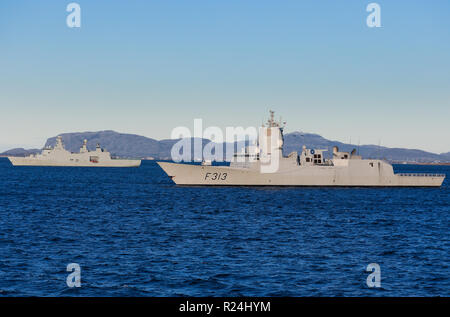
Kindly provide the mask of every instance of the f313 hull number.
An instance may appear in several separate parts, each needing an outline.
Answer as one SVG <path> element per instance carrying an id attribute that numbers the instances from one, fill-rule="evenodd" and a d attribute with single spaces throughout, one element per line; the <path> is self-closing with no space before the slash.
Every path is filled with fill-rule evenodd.
<path id="1" fill-rule="evenodd" d="M 207 172 L 205 175 L 204 180 L 221 181 L 223 181 L 227 179 L 227 174 L 226 172 L 222 173 L 216 173 L 218 172 L 210 173 L 212 172 Z"/>

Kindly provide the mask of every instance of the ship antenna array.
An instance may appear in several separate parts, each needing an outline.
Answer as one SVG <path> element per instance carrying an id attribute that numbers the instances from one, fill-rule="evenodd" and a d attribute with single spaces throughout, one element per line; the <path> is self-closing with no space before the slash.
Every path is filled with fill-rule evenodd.
<path id="1" fill-rule="evenodd" d="M 270 114 L 270 116 L 268 122 L 267 121 L 268 127 L 274 127 L 275 125 L 274 115 L 274 111 L 273 110 L 269 110 Z"/>
<path id="2" fill-rule="evenodd" d="M 270 127 L 279 127 L 283 128 L 286 123 L 287 122 L 282 122 L 281 116 L 280 115 L 280 119 L 277 123 L 275 120 L 274 115 L 275 112 L 273 110 L 269 110 L 270 114 L 270 117 L 267 122 L 267 126 Z"/>

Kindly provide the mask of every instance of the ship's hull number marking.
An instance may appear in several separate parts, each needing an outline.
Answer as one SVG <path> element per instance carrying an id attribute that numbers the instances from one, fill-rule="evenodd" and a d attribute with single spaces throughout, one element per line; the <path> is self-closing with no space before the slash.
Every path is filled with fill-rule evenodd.
<path id="1" fill-rule="evenodd" d="M 227 179 L 227 173 L 219 173 L 215 172 L 213 173 L 207 172 L 204 179 L 207 180 L 218 181 L 222 181 Z"/>

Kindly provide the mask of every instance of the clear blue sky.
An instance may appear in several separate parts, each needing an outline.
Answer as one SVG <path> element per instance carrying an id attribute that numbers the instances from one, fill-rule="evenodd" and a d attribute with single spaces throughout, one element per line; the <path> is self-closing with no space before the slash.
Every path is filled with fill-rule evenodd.
<path id="1" fill-rule="evenodd" d="M 437 152 L 450 152 L 450 0 L 375 1 L 381 5 L 381 28 L 367 28 L 366 23 L 366 5 L 373 1 L 267 1 L 263 0 L 183 1 L 109 1 L 79 0 L 81 8 L 81 29 L 71 29 L 66 26 L 66 5 L 72 1 L 41 1 L 1 0 L 0 8 L 0 150 L 18 146 L 42 147 L 47 138 L 64 132 L 107 130 L 139 134 L 158 139 L 169 138 L 172 128 L 182 125 L 192 127 L 194 118 L 203 118 L 206 126 L 242 126 L 259 125 L 271 107 L 288 122 L 287 132 L 298 130 L 320 134 L 330 139 L 363 144 L 381 144 L 386 146 L 416 148 Z"/>

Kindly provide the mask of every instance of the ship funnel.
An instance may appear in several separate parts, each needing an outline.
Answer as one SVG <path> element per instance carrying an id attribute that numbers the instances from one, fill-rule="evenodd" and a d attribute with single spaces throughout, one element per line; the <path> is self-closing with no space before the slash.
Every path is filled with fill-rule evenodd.
<path id="1" fill-rule="evenodd" d="M 334 154 L 338 152 L 339 152 L 339 148 L 337 146 L 333 146 L 333 154 Z"/>

